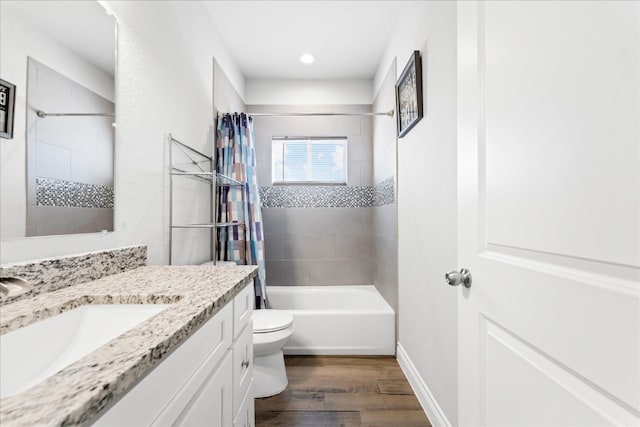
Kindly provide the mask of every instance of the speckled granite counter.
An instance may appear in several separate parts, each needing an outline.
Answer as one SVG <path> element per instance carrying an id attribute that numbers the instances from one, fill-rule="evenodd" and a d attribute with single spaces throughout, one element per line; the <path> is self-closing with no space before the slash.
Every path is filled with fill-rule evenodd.
<path id="1" fill-rule="evenodd" d="M 128 388 L 149 372 L 168 354 L 251 281 L 258 269 L 253 266 L 148 266 L 48 293 L 0 307 L 0 334 L 4 333 L 85 304 L 112 303 L 116 304 L 171 303 L 170 307 L 113 340 L 27 391 L 0 400 L 0 425 L 5 426 L 75 425 L 87 422 L 113 401 L 121 397 Z"/>
<path id="2" fill-rule="evenodd" d="M 30 292 L 12 297 L 6 297 L 0 294 L 0 305 L 11 303 L 24 299 L 29 299 L 40 293 L 50 292 L 69 286 L 95 280 L 114 274 L 125 272 L 145 265 L 147 250 L 146 246 L 137 245 L 119 248 L 95 251 L 81 254 L 67 255 L 38 260 L 27 261 L 6 265 L 0 265 L 0 277 L 19 277 L 28 281 L 32 288 Z"/>

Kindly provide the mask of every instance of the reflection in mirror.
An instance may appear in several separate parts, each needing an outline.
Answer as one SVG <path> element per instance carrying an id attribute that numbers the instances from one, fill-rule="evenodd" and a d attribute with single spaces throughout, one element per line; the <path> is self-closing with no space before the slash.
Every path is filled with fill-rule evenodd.
<path id="1" fill-rule="evenodd" d="M 27 236 L 79 233 L 113 229 L 113 155 L 114 129 L 112 125 L 114 109 L 113 103 L 32 58 L 28 58 L 27 99 L 27 156 L 30 160 L 27 166 Z"/>
<path id="2" fill-rule="evenodd" d="M 113 229 L 113 178 L 115 103 L 115 21 L 97 1 L 12 1 L 2 0 L 0 51 L 0 72 L 2 79 L 16 84 L 16 95 L 14 136 L 12 140 L 0 140 L 0 152 L 2 164 L 0 185 L 1 221 L 0 238 L 5 239 L 36 236 L 95 232 Z"/>

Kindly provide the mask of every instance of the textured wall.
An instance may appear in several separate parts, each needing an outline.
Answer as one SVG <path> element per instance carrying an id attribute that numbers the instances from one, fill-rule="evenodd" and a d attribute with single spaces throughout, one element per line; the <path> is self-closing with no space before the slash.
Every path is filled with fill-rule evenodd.
<path id="1" fill-rule="evenodd" d="M 347 104 L 372 104 L 372 80 L 278 80 L 272 79 L 247 80 L 246 89 L 246 103 L 253 105 L 324 105 Z"/>
<path id="2" fill-rule="evenodd" d="M 374 236 L 374 285 L 398 314 L 398 276 L 397 207 L 395 194 L 396 176 L 396 118 L 390 119 L 384 116 L 373 118 L 374 182 L 379 190 L 387 189 L 376 193 L 386 196 L 373 206 Z M 396 71 L 394 62 L 390 68 L 373 104 L 374 111 L 387 111 L 395 108 L 395 81 Z"/>
<path id="3" fill-rule="evenodd" d="M 212 200 L 211 187 L 205 182 L 182 177 L 174 176 L 173 191 L 173 225 L 210 223 L 212 219 L 211 212 Z M 174 228 L 172 232 L 172 242 L 171 246 L 172 256 L 171 265 L 196 264 L 212 259 L 212 234 L 210 229 L 184 228 Z M 244 102 L 227 75 L 215 58 L 213 64 L 213 114 L 226 112 L 245 111 Z M 181 162 L 190 162 L 183 150 L 173 145 L 173 163 L 184 170 L 193 170 L 193 165 L 183 167 L 179 166 Z M 174 137 L 184 143 L 195 148 L 193 141 L 185 140 L 177 133 Z M 212 154 L 212 147 L 208 145 L 198 150 L 205 153 Z M 209 138 L 213 141 L 215 131 L 212 127 Z M 211 168 L 210 163 L 200 165 L 205 168 Z M 195 156 L 197 161 L 202 161 L 201 157 Z"/>
<path id="4" fill-rule="evenodd" d="M 445 272 L 457 268 L 457 228 L 456 224 L 457 188 L 456 168 L 457 160 L 456 131 L 456 2 L 412 2 L 404 5 L 400 15 L 407 17 L 394 31 L 376 76 L 375 88 L 381 88 L 393 59 L 397 57 L 396 72 L 401 73 L 414 49 L 422 52 L 425 116 L 406 136 L 398 141 L 398 220 L 399 342 L 450 425 L 457 425 L 458 407 L 457 292 L 452 292 L 443 279 Z"/>

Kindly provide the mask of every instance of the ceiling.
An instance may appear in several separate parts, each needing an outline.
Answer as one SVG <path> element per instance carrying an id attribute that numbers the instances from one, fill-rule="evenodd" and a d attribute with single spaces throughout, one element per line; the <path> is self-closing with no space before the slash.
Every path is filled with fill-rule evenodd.
<path id="1" fill-rule="evenodd" d="M 309 0 L 287 1 L 204 1 L 205 6 L 236 64 L 247 79 L 373 79 L 396 19 L 401 1 L 313 1 Z M 305 51 L 314 55 L 315 63 L 308 65 L 302 64 L 298 59 Z"/>
<path id="2" fill-rule="evenodd" d="M 82 57 L 107 74 L 113 77 L 115 72 L 116 32 L 115 18 L 107 14 L 104 8 L 98 2 L 72 0 L 60 1 L 43 0 L 39 1 L 14 1 L 2 0 L 0 6 L 3 14 L 10 13 L 18 15 L 25 21 L 29 22 L 49 37 L 81 57 Z"/>
<path id="3" fill-rule="evenodd" d="M 272 1 L 268 0 L 240 1 L 203 0 L 205 7 L 239 69 L 248 80 L 259 79 L 373 79 L 377 68 L 398 15 L 398 10 L 405 1 L 325 0 Z M 113 17 L 106 14 L 101 6 L 95 2 L 77 1 L 13 1 L 1 0 L 2 13 L 13 12 L 28 20 L 62 44 L 84 57 L 113 76 L 115 42 Z M 314 54 L 315 62 L 309 65 L 302 64 L 298 59 L 305 51 Z"/>

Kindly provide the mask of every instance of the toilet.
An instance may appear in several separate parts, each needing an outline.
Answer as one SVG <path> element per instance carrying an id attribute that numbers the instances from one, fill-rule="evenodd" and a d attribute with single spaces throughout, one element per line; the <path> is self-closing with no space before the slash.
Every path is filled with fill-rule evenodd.
<path id="1" fill-rule="evenodd" d="M 253 325 L 254 365 L 254 398 L 273 396 L 285 390 L 288 384 L 282 349 L 294 331 L 293 316 L 289 313 L 282 311 L 270 309 L 254 310 L 252 315 Z"/>

